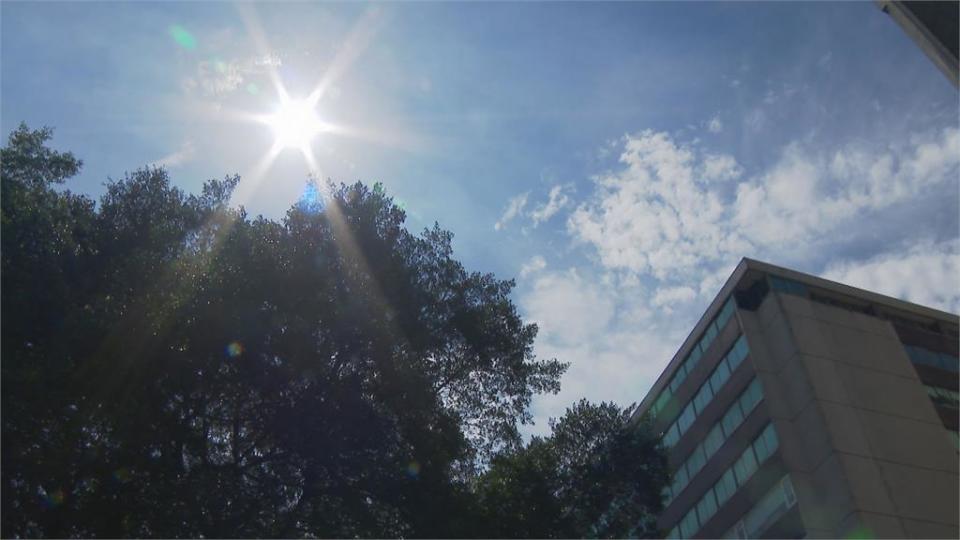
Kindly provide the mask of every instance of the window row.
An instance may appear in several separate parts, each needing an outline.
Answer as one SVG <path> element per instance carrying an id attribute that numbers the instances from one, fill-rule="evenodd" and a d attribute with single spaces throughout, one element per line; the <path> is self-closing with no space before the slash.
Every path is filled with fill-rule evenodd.
<path id="1" fill-rule="evenodd" d="M 759 380 L 755 378 L 739 397 L 728 409 L 724 415 L 712 428 L 704 440 L 677 469 L 673 474 L 673 479 L 671 483 L 665 490 L 666 499 L 665 505 L 669 504 L 689 483 L 723 444 L 742 423 L 749 414 L 763 398 L 762 389 Z"/>
<path id="2" fill-rule="evenodd" d="M 801 283 L 788 279 L 771 275 L 769 278 L 771 288 L 776 291 L 802 296 L 807 296 L 807 286 Z"/>
<path id="3" fill-rule="evenodd" d="M 667 538 L 676 539 L 692 538 L 696 533 L 737 490 L 745 484 L 762 463 L 768 459 L 778 448 L 778 440 L 772 423 L 769 423 L 757 438 L 744 451 L 734 464 L 726 470 L 720 478 L 683 517 L 678 524 L 668 534 Z"/>
<path id="4" fill-rule="evenodd" d="M 797 499 L 792 482 L 788 474 L 779 481 L 749 510 L 742 519 L 723 535 L 723 539 L 737 539 L 758 538 L 783 515 L 796 504 Z"/>
<path id="5" fill-rule="evenodd" d="M 720 311 L 704 332 L 701 338 L 677 369 L 670 382 L 657 398 L 651 408 L 651 414 L 654 418 L 664 409 L 679 386 L 685 379 L 688 373 L 694 369 L 704 354 L 731 317 L 735 310 L 735 301 L 731 295 Z"/>
<path id="6" fill-rule="evenodd" d="M 960 369 L 958 365 L 958 358 L 945 353 L 935 352 L 921 347 L 910 345 L 904 345 L 905 349 L 912 362 L 916 364 L 921 364 L 957 373 Z"/>
<path id="7" fill-rule="evenodd" d="M 958 408 L 960 405 L 960 394 L 958 391 L 941 387 L 933 386 L 926 386 L 927 392 L 933 402 L 938 405 L 951 408 Z"/>
<path id="8" fill-rule="evenodd" d="M 727 381 L 730 376 L 746 357 L 749 352 L 745 337 L 741 335 L 726 355 L 718 364 L 710 375 L 673 423 L 665 431 L 663 437 L 664 444 L 668 447 L 672 447 L 687 430 L 696 418 L 712 400 L 714 396 Z"/>

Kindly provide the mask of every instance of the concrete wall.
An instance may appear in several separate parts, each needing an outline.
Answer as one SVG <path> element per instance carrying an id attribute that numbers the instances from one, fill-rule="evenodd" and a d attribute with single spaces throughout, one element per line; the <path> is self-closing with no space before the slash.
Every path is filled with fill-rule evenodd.
<path id="1" fill-rule="evenodd" d="M 763 384 L 768 410 L 776 425 L 783 463 L 793 479 L 807 537 L 859 537 L 957 538 L 960 508 L 957 454 L 891 324 L 881 319 L 814 302 L 797 296 L 771 292 L 756 313 L 739 311 L 755 368 Z"/>

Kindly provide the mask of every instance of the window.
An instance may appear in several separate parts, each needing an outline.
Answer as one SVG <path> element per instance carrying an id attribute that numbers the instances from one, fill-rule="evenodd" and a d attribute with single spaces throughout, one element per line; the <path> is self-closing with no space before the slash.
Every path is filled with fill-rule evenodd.
<path id="1" fill-rule="evenodd" d="M 667 534 L 666 538 L 672 540 L 676 540 L 681 538 L 679 534 L 679 526 L 676 526 Z"/>
<path id="2" fill-rule="evenodd" d="M 725 357 L 718 365 L 709 379 L 709 383 L 714 393 L 718 392 L 723 385 L 729 378 L 730 372 L 727 359 Z"/>
<path id="3" fill-rule="evenodd" d="M 775 452 L 778 446 L 778 442 L 776 436 L 772 423 L 770 422 L 753 444 L 756 456 L 758 462 L 762 462 Z"/>
<path id="4" fill-rule="evenodd" d="M 704 449 L 702 445 L 698 445 L 694 451 L 686 461 L 686 466 L 688 474 L 691 479 L 702 469 L 706 461 L 706 457 L 704 453 Z"/>
<path id="5" fill-rule="evenodd" d="M 703 443 L 705 453 L 708 459 L 721 447 L 725 439 L 724 438 L 721 425 L 717 422 L 713 427 L 705 439 Z"/>
<path id="6" fill-rule="evenodd" d="M 675 474 L 675 478 L 673 484 L 673 488 L 672 488 L 674 496 L 677 496 L 685 488 L 688 483 L 688 478 L 687 470 L 685 465 L 681 465 Z"/>
<path id="7" fill-rule="evenodd" d="M 792 485 L 789 476 L 785 476 L 770 489 L 747 513 L 741 521 L 745 530 L 746 538 L 759 538 L 778 519 L 792 507 L 795 502 Z"/>
<path id="8" fill-rule="evenodd" d="M 724 504 L 737 489 L 736 478 L 735 480 L 733 469 L 729 468 L 715 485 L 714 488 L 718 505 Z"/>
<path id="9" fill-rule="evenodd" d="M 663 442 L 667 447 L 671 447 L 675 445 L 679 438 L 679 432 L 677 424 L 673 423 L 668 429 L 663 438 Z"/>
<path id="10" fill-rule="evenodd" d="M 739 399 L 738 402 L 733 403 L 730 408 L 724 416 L 721 421 L 722 426 L 726 437 L 730 437 L 735 430 L 743 421 L 743 415 L 739 405 Z"/>
<path id="11" fill-rule="evenodd" d="M 700 344 L 697 344 L 689 354 L 686 360 L 686 364 L 691 367 L 688 368 L 692 370 L 692 367 L 697 365 L 702 356 L 703 351 L 701 349 Z"/>
<path id="12" fill-rule="evenodd" d="M 807 293 L 807 288 L 804 284 L 791 280 L 775 276 L 770 276 L 771 285 L 772 289 L 778 291 L 801 296 L 805 296 Z"/>
<path id="13" fill-rule="evenodd" d="M 716 319 L 716 323 L 719 330 L 721 330 L 725 327 L 726 323 L 733 314 L 735 307 L 734 300 L 731 296 L 726 302 L 718 315 Z"/>
<path id="14" fill-rule="evenodd" d="M 693 536 L 699 528 L 699 523 L 695 509 L 691 509 L 680 522 L 680 530 L 682 537 L 689 538 Z"/>
<path id="15" fill-rule="evenodd" d="M 717 330 L 716 326 L 713 321 L 706 329 L 702 338 L 700 342 L 700 348 L 703 350 L 701 351 L 705 353 L 714 340 L 717 334 Z"/>
<path id="16" fill-rule="evenodd" d="M 704 384 L 700 389 L 694 398 L 693 402 L 696 409 L 697 414 L 702 414 L 706 406 L 713 398 L 713 393 L 709 384 Z"/>
<path id="17" fill-rule="evenodd" d="M 729 363 L 729 368 L 732 373 L 737 368 L 746 356 L 748 351 L 745 338 L 741 335 L 727 356 L 727 360 Z"/>
<path id="18" fill-rule="evenodd" d="M 756 470 L 758 465 L 753 451 L 752 447 L 748 447 L 734 465 L 734 470 L 738 485 L 740 486 L 744 485 L 749 478 Z"/>
<path id="19" fill-rule="evenodd" d="M 739 399 L 742 409 L 746 415 L 751 411 L 762 398 L 762 394 L 759 378 L 755 378 Z"/>
<path id="20" fill-rule="evenodd" d="M 713 516 L 717 509 L 717 504 L 715 499 L 713 489 L 706 491 L 706 493 L 697 504 L 696 509 L 700 523 L 704 524 Z"/>
<path id="21" fill-rule="evenodd" d="M 680 434 L 685 433 L 694 420 L 696 416 L 693 404 L 689 403 L 684 409 L 677 422 Z"/>
<path id="22" fill-rule="evenodd" d="M 957 391 L 941 387 L 933 386 L 926 386 L 927 392 L 933 402 L 940 406 L 951 408 L 957 408 L 960 403 L 960 395 Z"/>

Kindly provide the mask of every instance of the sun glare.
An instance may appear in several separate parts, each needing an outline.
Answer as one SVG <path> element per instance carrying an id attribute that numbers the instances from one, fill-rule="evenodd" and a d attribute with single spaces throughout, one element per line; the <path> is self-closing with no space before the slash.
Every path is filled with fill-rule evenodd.
<path id="1" fill-rule="evenodd" d="M 267 123 L 273 130 L 276 144 L 283 148 L 295 148 L 307 151 L 313 138 L 325 129 L 325 124 L 318 115 L 315 109 L 308 100 L 284 100 L 280 105 L 277 111 L 267 119 Z"/>

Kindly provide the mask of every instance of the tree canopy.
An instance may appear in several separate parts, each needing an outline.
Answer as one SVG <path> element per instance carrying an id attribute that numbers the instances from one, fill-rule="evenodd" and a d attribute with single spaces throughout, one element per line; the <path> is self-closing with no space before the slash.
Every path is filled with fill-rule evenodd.
<path id="1" fill-rule="evenodd" d="M 518 428 L 531 420 L 529 405 L 534 394 L 556 392 L 566 364 L 533 355 L 536 326 L 524 323 L 509 297 L 514 282 L 467 270 L 453 256 L 450 233 L 436 225 L 415 236 L 404 227 L 405 215 L 378 185 L 311 185 L 281 221 L 253 217 L 227 204 L 239 177 L 207 181 L 198 196 L 173 187 L 164 169 L 144 168 L 109 183 L 99 204 L 60 185 L 80 171 L 80 160 L 45 146 L 52 132 L 19 127 L 0 154 L 2 181 L 2 535 L 7 536 L 320 537 L 613 536 L 656 533 L 649 518 L 658 513 L 666 463 L 647 429 L 627 429 L 628 410 L 580 402 L 553 426 L 553 435 L 524 444 Z"/>

